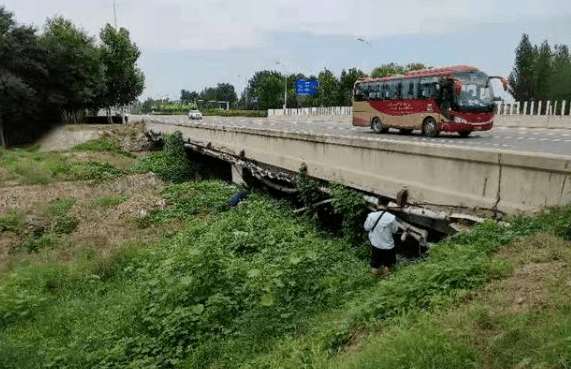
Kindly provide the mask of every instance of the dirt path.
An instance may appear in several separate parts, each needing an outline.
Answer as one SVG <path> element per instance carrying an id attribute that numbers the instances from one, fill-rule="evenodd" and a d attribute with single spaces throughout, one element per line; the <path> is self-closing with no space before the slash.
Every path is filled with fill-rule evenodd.
<path id="1" fill-rule="evenodd" d="M 105 131 L 115 126 L 121 126 L 119 125 L 94 125 L 78 124 L 76 125 L 68 125 L 60 126 L 55 128 L 45 135 L 39 140 L 40 147 L 40 151 L 44 152 L 49 151 L 56 151 L 67 150 L 76 145 L 91 140 L 96 139 L 103 135 Z"/>

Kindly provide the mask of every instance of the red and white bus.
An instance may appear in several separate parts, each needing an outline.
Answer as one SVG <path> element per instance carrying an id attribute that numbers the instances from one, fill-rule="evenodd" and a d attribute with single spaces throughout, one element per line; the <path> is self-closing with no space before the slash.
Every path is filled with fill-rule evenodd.
<path id="1" fill-rule="evenodd" d="M 396 75 L 383 78 L 365 78 L 356 80 L 353 91 L 353 126 L 370 126 L 375 132 L 385 133 L 391 128 L 399 129 L 402 133 L 410 133 L 414 130 L 421 130 L 425 136 L 434 137 L 441 132 L 457 132 L 465 138 L 473 131 L 483 131 L 492 129 L 495 107 L 490 79 L 501 78 L 504 89 L 507 89 L 507 80 L 501 77 L 489 76 L 476 68 L 468 66 L 453 66 L 407 72 L 403 75 Z"/>

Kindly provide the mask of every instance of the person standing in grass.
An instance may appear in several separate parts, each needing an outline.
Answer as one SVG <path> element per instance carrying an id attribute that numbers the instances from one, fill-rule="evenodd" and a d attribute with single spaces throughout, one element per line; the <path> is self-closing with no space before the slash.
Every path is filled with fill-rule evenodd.
<path id="1" fill-rule="evenodd" d="M 369 213 L 365 222 L 364 227 L 367 232 L 372 247 L 371 262 L 371 274 L 376 278 L 379 274 L 388 275 L 392 267 L 396 262 L 395 245 L 393 235 L 398 231 L 396 216 L 386 211 L 386 207 L 389 203 L 389 199 L 378 198 L 377 211 Z"/>

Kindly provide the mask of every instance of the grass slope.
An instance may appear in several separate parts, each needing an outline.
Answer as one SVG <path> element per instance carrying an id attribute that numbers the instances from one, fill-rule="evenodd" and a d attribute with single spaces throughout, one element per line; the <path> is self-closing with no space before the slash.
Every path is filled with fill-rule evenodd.
<path id="1" fill-rule="evenodd" d="M 6 208 L 0 212 L 0 235 L 11 242 L 10 263 L 2 265 L 0 284 L 0 367 L 11 368 L 175 368 L 405 368 L 527 368 L 565 368 L 571 366 L 571 298 L 570 245 L 571 207 L 550 209 L 531 217 L 512 217 L 506 227 L 489 220 L 464 233 L 432 246 L 428 257 L 411 265 L 399 265 L 389 279 L 372 280 L 362 250 L 343 239 L 320 232 L 311 222 L 294 216 L 289 205 L 255 193 L 242 205 L 229 209 L 225 205 L 236 190 L 219 181 L 195 181 L 172 183 L 168 177 L 180 182 L 180 176 L 170 170 L 169 161 L 188 171 L 176 147 L 166 153 L 156 153 L 119 169 L 111 162 L 114 155 L 126 157 L 118 147 L 97 141 L 70 151 L 74 154 L 101 149 L 105 154 L 98 163 L 77 161 L 73 165 L 91 167 L 110 175 L 98 175 L 90 187 L 95 196 L 60 196 L 14 210 Z M 40 154 L 14 150 L 0 152 L 0 165 L 13 183 L 44 183 L 33 179 L 35 172 L 54 186 L 61 180 L 84 179 L 71 169 L 67 172 L 52 169 L 69 165 L 67 153 Z M 166 184 L 140 189 L 145 195 L 138 197 L 129 177 L 154 167 L 162 170 Z M 37 238 L 26 230 L 26 216 L 41 215 L 48 225 Z M 76 235 L 96 227 L 92 224 L 106 225 L 97 242 L 89 243 Z M 125 234 L 125 238 L 111 238 L 111 234 Z"/>

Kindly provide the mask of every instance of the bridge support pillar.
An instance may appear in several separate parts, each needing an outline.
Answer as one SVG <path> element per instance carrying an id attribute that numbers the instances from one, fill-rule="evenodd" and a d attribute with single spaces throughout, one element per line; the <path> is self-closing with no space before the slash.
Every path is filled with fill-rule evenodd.
<path id="1" fill-rule="evenodd" d="M 231 179 L 233 183 L 240 185 L 245 185 L 246 183 L 243 178 L 243 168 L 241 165 L 235 164 L 231 164 Z"/>

